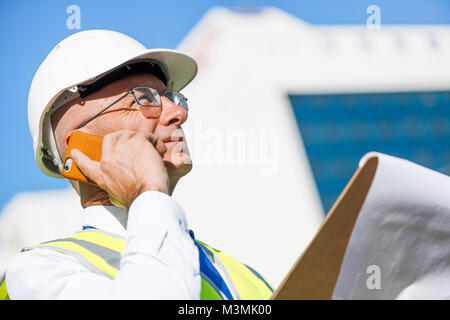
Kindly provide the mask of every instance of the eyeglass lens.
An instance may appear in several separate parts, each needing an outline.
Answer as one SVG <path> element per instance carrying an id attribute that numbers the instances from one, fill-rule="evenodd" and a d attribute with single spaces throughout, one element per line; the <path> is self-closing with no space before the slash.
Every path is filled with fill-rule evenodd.
<path id="1" fill-rule="evenodd" d="M 146 87 L 139 87 L 134 89 L 132 91 L 137 103 L 142 106 L 151 107 L 157 107 L 161 106 L 161 101 L 159 93 L 155 89 Z M 187 99 L 180 93 L 176 91 L 166 90 L 160 93 L 177 105 L 183 108 L 188 111 Z"/>
<path id="2" fill-rule="evenodd" d="M 157 107 L 161 106 L 161 102 L 160 97 L 157 91 L 151 88 L 144 88 L 138 87 L 140 88 L 134 88 L 132 92 L 136 99 L 136 101 L 139 105 L 144 106 L 153 107 Z"/>

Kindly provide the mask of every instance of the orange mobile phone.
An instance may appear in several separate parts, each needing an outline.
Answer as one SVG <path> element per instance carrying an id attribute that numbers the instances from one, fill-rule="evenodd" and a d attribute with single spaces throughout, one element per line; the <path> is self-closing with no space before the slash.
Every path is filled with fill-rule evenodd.
<path id="1" fill-rule="evenodd" d="M 68 179 L 77 180 L 90 184 L 95 185 L 95 183 L 85 176 L 83 174 L 76 165 L 72 159 L 70 154 L 72 149 L 77 149 L 83 152 L 87 156 L 91 159 L 95 161 L 100 161 L 101 159 L 102 143 L 103 137 L 95 135 L 89 134 L 79 131 L 74 131 L 69 138 L 66 154 L 64 159 L 62 171 L 62 175 Z"/>

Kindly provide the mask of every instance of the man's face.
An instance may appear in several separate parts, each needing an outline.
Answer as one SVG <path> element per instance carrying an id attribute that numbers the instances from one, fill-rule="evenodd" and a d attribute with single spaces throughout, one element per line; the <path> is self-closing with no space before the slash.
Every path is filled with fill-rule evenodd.
<path id="1" fill-rule="evenodd" d="M 162 139 L 168 150 L 163 158 L 169 173 L 169 177 L 174 177 L 178 179 L 189 172 L 192 168 L 191 161 L 181 126 L 187 120 L 187 112 L 183 109 L 165 97 L 161 95 L 161 106 L 159 111 L 152 107 L 142 107 L 136 104 L 131 93 L 79 130 L 88 133 L 103 136 L 109 133 L 120 130 L 131 130 L 155 134 L 158 138 Z M 135 74 L 114 82 L 83 99 L 79 98 L 68 105 L 59 109 L 51 116 L 53 131 L 61 159 L 63 159 L 66 151 L 69 136 L 81 124 L 112 103 L 127 92 L 137 87 L 149 87 L 161 91 L 167 88 L 158 78 L 150 74 Z"/>

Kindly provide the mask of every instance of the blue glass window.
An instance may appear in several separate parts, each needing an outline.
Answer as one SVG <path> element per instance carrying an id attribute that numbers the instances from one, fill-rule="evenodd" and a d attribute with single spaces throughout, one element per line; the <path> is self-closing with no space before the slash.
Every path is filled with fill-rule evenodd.
<path id="1" fill-rule="evenodd" d="M 407 159 L 434 170 L 450 174 L 450 91 L 437 91 L 435 92 L 407 92 L 303 95 L 293 95 L 289 96 L 325 212 L 329 210 L 358 166 L 359 159 L 368 151 L 376 151 Z"/>

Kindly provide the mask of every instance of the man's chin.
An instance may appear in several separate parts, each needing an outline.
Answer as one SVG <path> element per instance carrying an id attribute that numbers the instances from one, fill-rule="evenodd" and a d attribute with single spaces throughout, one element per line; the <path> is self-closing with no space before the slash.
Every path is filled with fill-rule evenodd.
<path id="1" fill-rule="evenodd" d="M 192 169 L 192 163 L 181 163 L 175 164 L 172 162 L 164 159 L 164 163 L 167 170 L 168 175 L 170 182 L 169 193 L 171 196 L 179 180 L 184 176 L 189 173 Z"/>
<path id="2" fill-rule="evenodd" d="M 177 181 L 182 177 L 189 173 L 192 169 L 192 162 L 187 146 L 184 141 L 182 142 L 170 143 L 166 144 L 167 150 L 163 158 L 163 161 L 166 167 L 169 177 L 173 181 Z"/>
<path id="3" fill-rule="evenodd" d="M 172 159 L 163 159 L 163 161 L 167 170 L 169 177 L 172 176 L 176 176 L 180 177 L 185 175 L 191 171 L 192 169 L 192 163 L 190 157 L 187 155 L 183 154 L 183 156 L 179 158 L 175 161 Z"/>

